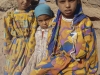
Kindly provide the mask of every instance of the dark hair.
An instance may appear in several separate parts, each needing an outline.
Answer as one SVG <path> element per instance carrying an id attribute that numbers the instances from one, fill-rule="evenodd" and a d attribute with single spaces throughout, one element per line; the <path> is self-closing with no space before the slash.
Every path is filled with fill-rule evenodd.
<path id="1" fill-rule="evenodd" d="M 34 1 L 35 0 L 31 0 L 31 8 L 35 9 L 35 8 L 39 3 L 40 0 Z"/>
<path id="2" fill-rule="evenodd" d="M 58 4 L 57 1 L 58 0 L 55 0 L 56 4 Z M 81 0 L 79 0 L 80 5 L 81 4 Z"/>

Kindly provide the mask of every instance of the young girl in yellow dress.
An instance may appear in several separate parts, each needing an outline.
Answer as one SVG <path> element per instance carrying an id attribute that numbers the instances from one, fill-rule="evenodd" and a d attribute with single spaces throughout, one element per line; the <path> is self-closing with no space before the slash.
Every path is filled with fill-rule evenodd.
<path id="1" fill-rule="evenodd" d="M 45 60 L 41 61 L 31 73 L 31 75 L 97 75 L 98 65 L 98 57 L 96 41 L 96 36 L 95 31 L 93 27 L 93 25 L 91 21 L 82 11 L 82 7 L 80 1 L 82 0 L 56 0 L 56 3 L 59 8 L 57 15 L 53 23 L 55 23 L 55 27 L 53 28 L 52 33 L 51 39 L 48 45 L 48 58 Z"/>
<path id="2" fill-rule="evenodd" d="M 31 0 L 17 0 L 18 4 L 18 9 L 17 9 L 13 11 L 8 13 L 7 16 L 4 17 L 4 50 L 6 57 L 6 64 L 4 70 L 4 75 L 21 75 L 21 74 L 27 63 L 33 53 L 35 44 L 34 33 L 35 35 L 35 28 L 37 24 L 36 21 L 34 14 L 34 11 L 29 8 L 30 6 Z"/>

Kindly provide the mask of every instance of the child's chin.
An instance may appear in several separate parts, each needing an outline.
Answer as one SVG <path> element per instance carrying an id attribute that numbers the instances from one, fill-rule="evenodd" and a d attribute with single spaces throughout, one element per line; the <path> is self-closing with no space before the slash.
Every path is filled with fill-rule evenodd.
<path id="1" fill-rule="evenodd" d="M 24 6 L 20 8 L 23 10 L 24 10 L 28 8 L 29 7 L 24 7 Z"/>
<path id="2" fill-rule="evenodd" d="M 42 29 L 47 29 L 49 27 L 42 27 Z"/>

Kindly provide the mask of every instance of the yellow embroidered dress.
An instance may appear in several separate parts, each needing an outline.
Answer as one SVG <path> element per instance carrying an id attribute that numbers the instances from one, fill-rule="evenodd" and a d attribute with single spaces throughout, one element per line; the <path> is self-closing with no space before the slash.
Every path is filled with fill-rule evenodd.
<path id="1" fill-rule="evenodd" d="M 28 60 L 31 56 L 34 50 L 35 42 L 34 33 L 35 35 L 35 28 L 37 24 L 36 23 L 36 19 L 35 19 L 33 10 L 16 10 L 12 12 L 9 12 L 7 15 L 7 16 L 4 17 L 4 50 L 6 54 L 6 63 L 5 68 L 4 75 L 21 75 L 21 73 L 26 65 L 28 61 L 27 58 Z"/>

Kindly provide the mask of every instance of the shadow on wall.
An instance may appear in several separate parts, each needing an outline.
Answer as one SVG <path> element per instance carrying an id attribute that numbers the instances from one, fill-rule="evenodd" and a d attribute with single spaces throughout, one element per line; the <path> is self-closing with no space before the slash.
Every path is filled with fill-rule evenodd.
<path id="1" fill-rule="evenodd" d="M 1 8 L 0 9 L 0 10 L 1 11 L 6 11 Z"/>
<path id="2" fill-rule="evenodd" d="M 100 18 L 96 17 L 92 17 L 88 16 L 89 17 L 91 21 L 100 21 Z"/>

